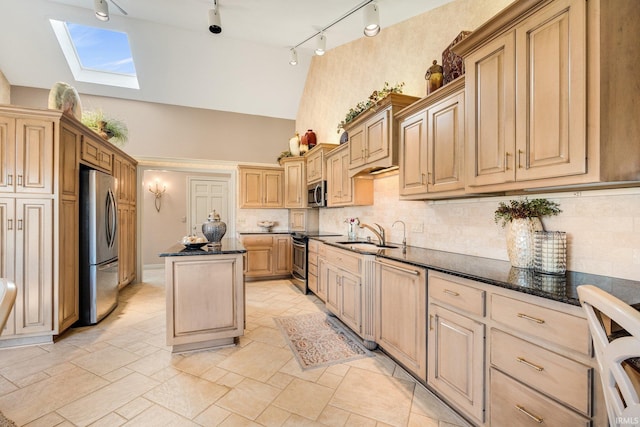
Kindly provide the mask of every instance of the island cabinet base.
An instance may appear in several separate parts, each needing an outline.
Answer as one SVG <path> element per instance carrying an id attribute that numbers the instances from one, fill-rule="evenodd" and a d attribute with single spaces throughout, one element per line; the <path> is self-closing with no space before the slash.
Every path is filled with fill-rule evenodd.
<path id="1" fill-rule="evenodd" d="M 221 254 L 206 256 L 168 256 L 165 260 L 167 317 L 167 345 L 173 346 L 173 352 L 189 351 L 233 345 L 236 338 L 244 334 L 244 304 L 245 304 L 242 254 Z"/>

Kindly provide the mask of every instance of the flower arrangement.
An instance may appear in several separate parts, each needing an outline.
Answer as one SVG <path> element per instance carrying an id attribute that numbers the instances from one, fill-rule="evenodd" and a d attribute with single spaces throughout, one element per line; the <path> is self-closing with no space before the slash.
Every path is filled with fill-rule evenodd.
<path id="1" fill-rule="evenodd" d="M 347 218 L 343 221 L 346 223 L 350 225 L 351 226 L 355 225 L 359 225 L 360 223 L 359 218 L 355 217 L 353 218 Z"/>
<path id="2" fill-rule="evenodd" d="M 529 200 L 526 198 L 518 200 L 510 200 L 508 205 L 500 201 L 499 206 L 494 215 L 494 220 L 496 224 L 501 223 L 502 228 L 509 222 L 515 219 L 532 218 L 536 217 L 551 216 L 557 215 L 562 212 L 558 203 L 550 201 L 546 199 L 535 199 Z"/>
<path id="3" fill-rule="evenodd" d="M 126 124 L 120 120 L 108 117 L 104 114 L 102 110 L 99 109 L 94 111 L 84 111 L 82 114 L 82 122 L 83 124 L 114 144 L 118 146 L 123 146 L 128 141 L 128 128 Z"/>
<path id="4" fill-rule="evenodd" d="M 403 82 L 391 87 L 386 81 L 383 88 L 374 92 L 369 96 L 368 100 L 359 102 L 355 107 L 350 109 L 347 113 L 344 120 L 342 120 L 338 125 L 337 130 L 338 134 L 342 128 L 348 123 L 355 119 L 359 115 L 373 106 L 386 97 L 391 93 L 402 93 L 402 87 L 406 84 Z"/>

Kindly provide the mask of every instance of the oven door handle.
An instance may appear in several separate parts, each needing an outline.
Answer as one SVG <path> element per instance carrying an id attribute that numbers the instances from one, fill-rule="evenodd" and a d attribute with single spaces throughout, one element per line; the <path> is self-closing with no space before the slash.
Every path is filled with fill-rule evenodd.
<path id="1" fill-rule="evenodd" d="M 305 244 L 301 244 L 294 241 L 293 243 L 292 241 L 292 244 L 294 247 L 306 250 L 306 246 Z"/>

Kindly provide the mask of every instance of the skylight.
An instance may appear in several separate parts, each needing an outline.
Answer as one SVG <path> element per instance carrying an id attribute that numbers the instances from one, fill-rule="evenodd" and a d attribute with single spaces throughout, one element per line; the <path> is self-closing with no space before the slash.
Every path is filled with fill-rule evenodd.
<path id="1" fill-rule="evenodd" d="M 135 67 L 129 43 L 128 37 L 126 33 L 55 20 L 50 20 L 52 27 L 75 79 L 79 81 L 135 89 L 139 89 Z"/>

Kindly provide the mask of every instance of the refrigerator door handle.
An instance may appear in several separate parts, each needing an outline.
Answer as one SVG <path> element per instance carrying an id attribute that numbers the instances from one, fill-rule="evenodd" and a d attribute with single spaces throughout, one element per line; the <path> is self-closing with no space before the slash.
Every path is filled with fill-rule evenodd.
<path id="1" fill-rule="evenodd" d="M 116 240 L 117 224 L 117 211 L 115 198 L 113 193 L 111 189 L 109 189 L 106 196 L 105 205 L 105 229 L 106 233 L 107 243 L 110 248 L 114 245 Z"/>

